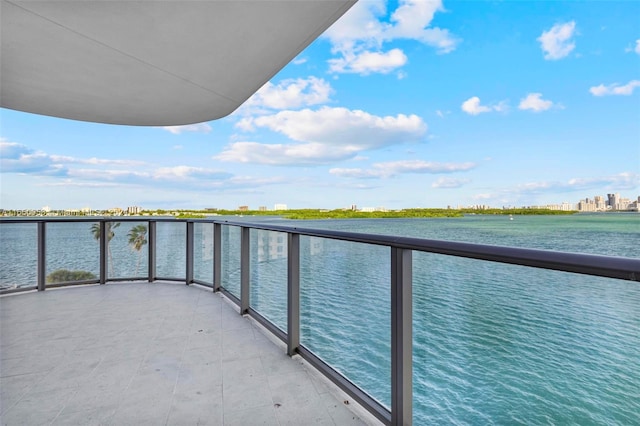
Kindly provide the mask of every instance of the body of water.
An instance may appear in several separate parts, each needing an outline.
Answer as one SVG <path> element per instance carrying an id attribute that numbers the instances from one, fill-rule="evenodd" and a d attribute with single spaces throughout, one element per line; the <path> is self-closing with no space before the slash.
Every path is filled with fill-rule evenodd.
<path id="1" fill-rule="evenodd" d="M 415 252 L 413 260 L 414 424 L 624 424 L 640 424 L 640 287 L 639 283 Z M 390 252 L 389 248 L 309 237 L 301 237 L 301 342 L 386 406 L 390 404 Z M 468 216 L 464 218 L 436 219 L 289 221 L 275 218 L 242 218 L 248 222 L 265 220 L 282 225 L 407 236 L 498 245 L 640 258 L 640 214 L 582 214 L 567 216 Z M 286 234 L 252 230 L 251 305 L 281 328 L 286 330 Z M 99 249 L 89 230 L 91 223 L 61 223 L 47 226 L 47 272 L 61 267 L 98 272 Z M 35 224 L 1 224 L 0 229 L 0 284 L 35 285 Z M 158 223 L 158 276 L 184 278 L 184 223 Z M 125 234 L 135 223 L 122 223 L 111 243 L 110 277 L 146 276 L 146 246 L 138 253 L 129 245 Z M 239 229 L 223 226 L 223 286 L 239 295 Z M 210 282 L 213 274 L 211 224 L 195 225 L 195 277 Z"/>

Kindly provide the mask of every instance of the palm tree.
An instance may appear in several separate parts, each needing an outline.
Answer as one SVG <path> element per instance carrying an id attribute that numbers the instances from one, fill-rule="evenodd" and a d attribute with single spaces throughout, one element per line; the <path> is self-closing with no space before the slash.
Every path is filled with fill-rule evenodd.
<path id="1" fill-rule="evenodd" d="M 110 265 L 111 272 L 110 276 L 114 276 L 114 269 L 112 253 L 110 247 L 110 242 L 115 235 L 113 229 L 114 229 L 120 226 L 120 222 L 105 222 L 107 239 L 107 249 L 108 257 Z M 100 227 L 100 223 L 94 223 L 91 227 L 91 232 L 94 238 L 99 241 L 101 236 Z"/>
<path id="2" fill-rule="evenodd" d="M 137 277 L 141 258 L 141 250 L 144 245 L 148 242 L 146 238 L 147 232 L 147 226 L 143 224 L 133 226 L 127 235 L 129 239 L 128 242 L 132 249 L 138 252 L 138 259 L 137 259 L 135 276 Z"/>

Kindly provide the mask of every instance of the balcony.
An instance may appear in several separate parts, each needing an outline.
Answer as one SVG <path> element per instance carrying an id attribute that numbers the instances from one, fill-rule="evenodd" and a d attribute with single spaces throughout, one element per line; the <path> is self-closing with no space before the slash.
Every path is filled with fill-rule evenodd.
<path id="1" fill-rule="evenodd" d="M 597 278 L 592 287 L 640 281 L 640 259 L 586 255 L 279 226 L 264 223 L 136 218 L 97 218 L 48 220 L 0 220 L 0 253 L 3 259 L 3 283 L 2 314 L 2 423 L 76 423 L 223 424 L 307 424 L 413 424 L 415 387 L 431 366 L 419 352 L 426 352 L 424 328 L 415 326 L 418 317 L 430 318 L 413 286 L 443 258 L 456 260 L 462 281 L 482 272 L 498 277 L 502 268 L 515 268 L 516 273 L 545 270 L 550 281 L 567 276 Z M 70 282 L 51 275 L 58 269 L 83 270 L 91 275 Z M 628 334 L 637 332 L 637 323 L 630 317 Z M 550 295 L 549 301 L 560 300 L 562 295 Z M 617 419 L 630 420 L 623 411 Z M 363 373 L 363 365 L 375 373 Z M 490 336 L 507 340 L 510 336 Z"/>
<path id="2" fill-rule="evenodd" d="M 110 283 L 104 286 L 86 286 L 6 297 L 0 302 L 2 329 L 2 425 L 71 424 L 238 425 L 259 424 L 367 424 L 351 411 L 357 404 L 344 405 L 350 397 L 341 394 L 299 357 L 288 358 L 284 345 L 269 339 L 261 326 L 248 318 L 240 316 L 237 309 L 219 294 L 174 283 L 158 282 L 152 285 L 143 283 Z M 367 413 L 359 412 L 367 420 Z"/>

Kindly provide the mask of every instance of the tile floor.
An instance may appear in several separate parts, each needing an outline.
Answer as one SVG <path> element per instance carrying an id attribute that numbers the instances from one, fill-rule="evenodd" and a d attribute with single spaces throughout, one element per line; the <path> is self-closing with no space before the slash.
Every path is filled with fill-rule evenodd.
<path id="1" fill-rule="evenodd" d="M 280 425 L 376 425 L 380 423 L 299 357 L 286 357 L 284 346 L 254 321 L 238 314 L 238 309 L 222 296 L 197 286 L 171 283 L 111 283 L 106 285 L 65 288 L 0 297 L 0 419 L 2 425 Z"/>

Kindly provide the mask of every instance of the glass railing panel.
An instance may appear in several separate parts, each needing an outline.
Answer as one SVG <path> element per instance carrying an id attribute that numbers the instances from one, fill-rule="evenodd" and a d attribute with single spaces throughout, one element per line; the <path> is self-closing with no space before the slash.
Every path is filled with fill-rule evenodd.
<path id="1" fill-rule="evenodd" d="M 157 222 L 156 231 L 156 277 L 184 280 L 186 277 L 186 222 Z"/>
<path id="2" fill-rule="evenodd" d="M 223 225 L 221 231 L 221 248 L 222 252 L 221 267 L 221 284 L 225 289 L 238 298 L 240 298 L 240 269 L 241 227 L 233 226 Z"/>
<path id="3" fill-rule="evenodd" d="M 107 222 L 107 226 L 110 227 L 111 237 L 109 240 L 107 262 L 109 266 L 107 275 L 108 279 L 144 278 L 148 276 L 148 222 L 139 221 L 141 222 Z"/>
<path id="4" fill-rule="evenodd" d="M 640 407 L 637 391 L 640 386 L 640 286 L 632 282 L 431 254 L 414 252 L 413 309 L 413 346 L 414 424 L 635 424 Z"/>
<path id="5" fill-rule="evenodd" d="M 194 223 L 194 279 L 201 282 L 204 282 L 213 286 L 213 264 L 214 246 L 213 223 Z"/>
<path id="6" fill-rule="evenodd" d="M 250 306 L 286 333 L 287 327 L 287 233 L 252 229 L 251 236 Z"/>
<path id="7" fill-rule="evenodd" d="M 100 222 L 57 222 L 53 221 L 46 224 L 46 284 L 51 284 L 89 280 L 98 280 L 100 275 Z M 113 262 L 109 265 L 113 268 Z"/>
<path id="8" fill-rule="evenodd" d="M 37 223 L 8 223 L 0 223 L 0 290 L 31 287 L 37 286 Z"/>
<path id="9" fill-rule="evenodd" d="M 310 350 L 350 380 L 385 406 L 390 407 L 390 248 L 388 247 L 303 236 L 300 240 L 301 344 Z"/>

